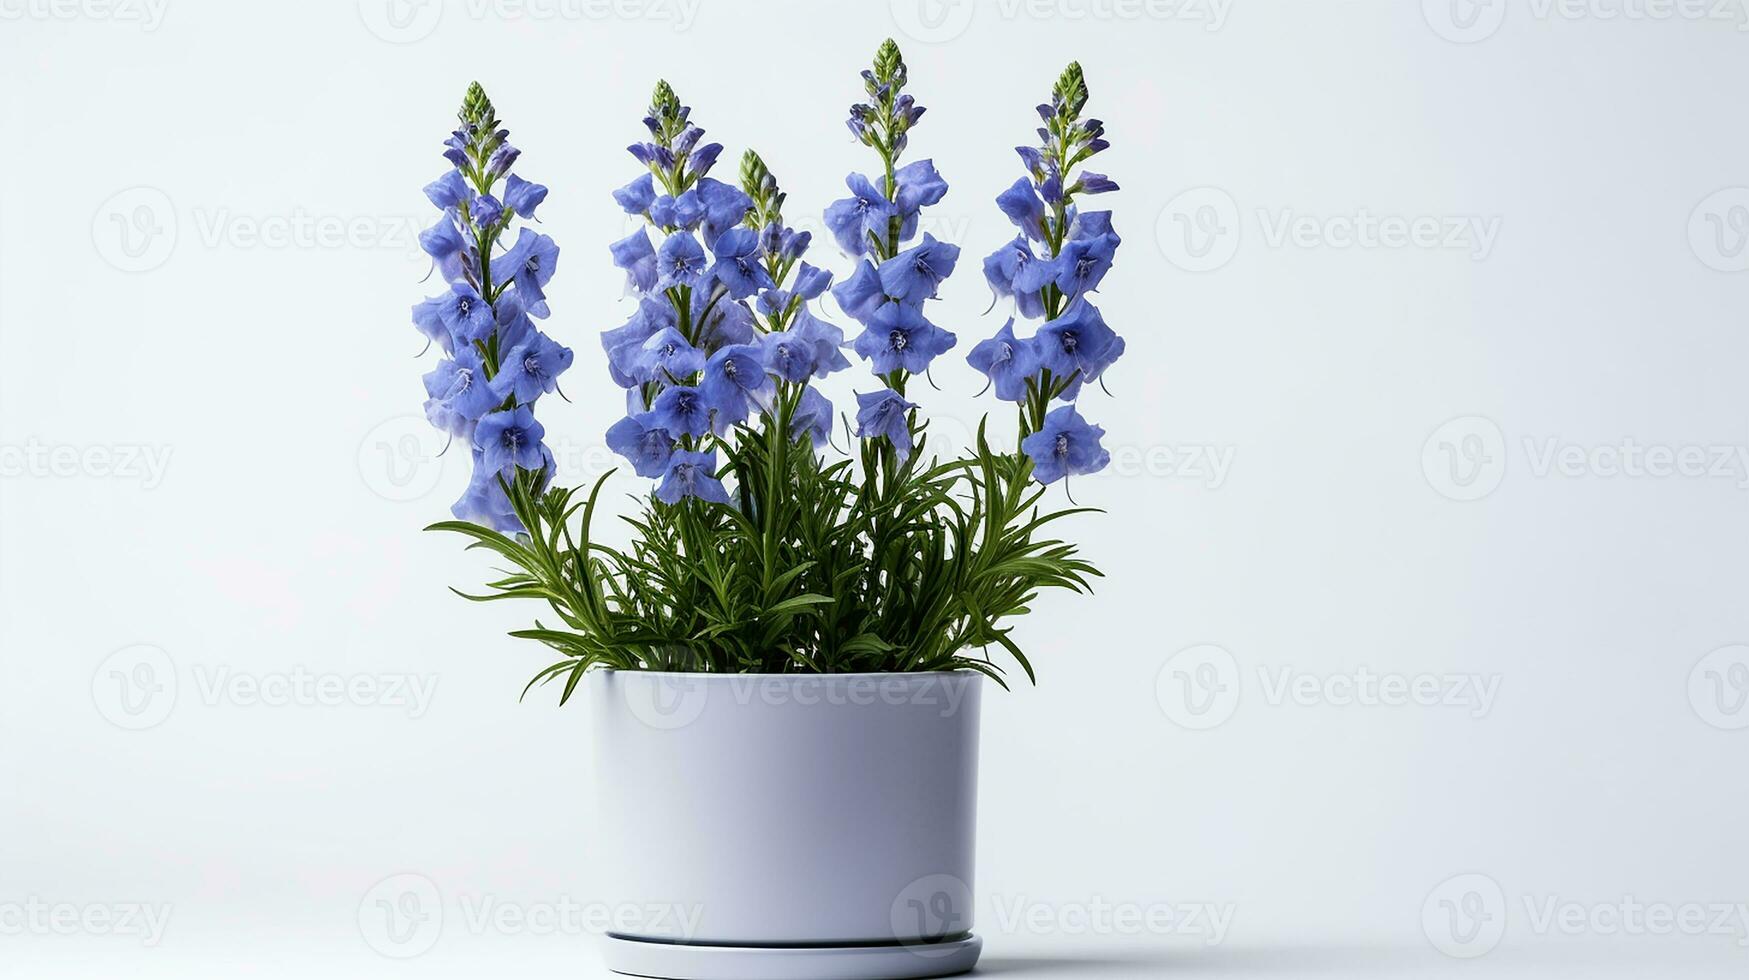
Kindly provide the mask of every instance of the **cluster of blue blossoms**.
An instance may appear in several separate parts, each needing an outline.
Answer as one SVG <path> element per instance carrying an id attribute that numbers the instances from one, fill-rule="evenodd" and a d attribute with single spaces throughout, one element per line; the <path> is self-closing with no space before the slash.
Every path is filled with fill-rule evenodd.
<path id="1" fill-rule="evenodd" d="M 559 250 L 551 238 L 522 226 L 512 243 L 506 244 L 514 219 L 531 219 L 549 191 L 510 172 L 520 153 L 508 140 L 483 89 L 475 82 L 464 99 L 459 126 L 445 142 L 444 156 L 452 168 L 423 189 L 426 195 L 444 214 L 419 240 L 450 289 L 413 306 L 413 323 L 446 357 L 425 377 L 427 418 L 435 426 L 470 446 L 474 469 L 468 488 L 451 509 L 456 517 L 502 530 L 521 530 L 503 486 L 522 470 L 549 479 L 555 466 L 532 408 L 542 395 L 556 390 L 558 376 L 571 365 L 574 353 L 542 333 L 533 321 L 551 314 L 544 290 L 554 274 Z"/>
<path id="2" fill-rule="evenodd" d="M 1112 228 L 1110 211 L 1081 211 L 1075 198 L 1118 189 L 1106 175 L 1074 168 L 1108 147 L 1099 119 L 1080 119 L 1088 94 L 1079 64 L 1071 64 L 1057 81 L 1050 103 L 1038 105 L 1040 147 L 1016 147 L 1028 172 L 995 200 L 1020 233 L 984 260 L 984 276 L 997 297 L 1011 298 L 1020 317 L 1045 321 L 1030 338 L 1017 338 L 1012 316 L 995 336 L 974 346 L 967 360 L 987 377 L 997 397 L 1020 405 L 1022 449 L 1032 460 L 1035 478 L 1047 484 L 1070 475 L 1094 472 L 1109 464 L 1109 454 L 1100 444 L 1104 429 L 1083 419 L 1074 404 L 1084 384 L 1097 381 L 1124 351 L 1124 341 L 1106 323 L 1090 298 L 1111 266 L 1120 238 Z"/>
<path id="3" fill-rule="evenodd" d="M 613 193 L 622 210 L 646 223 L 609 248 L 639 306 L 626 323 L 601 335 L 611 376 L 627 393 L 627 415 L 607 431 L 608 446 L 629 460 L 637 475 L 658 479 L 657 498 L 672 505 L 687 497 L 729 503 L 708 437 L 723 437 L 754 414 L 772 415 L 778 398 L 786 399 L 792 435 L 823 446 L 832 427 L 833 407 L 809 382 L 847 367 L 841 329 L 815 316 L 806 304 L 829 288 L 832 274 L 803 261 L 812 234 L 786 226 L 780 211 L 785 197 L 759 156 L 750 150 L 741 161 L 741 188 L 707 177 L 723 147 L 700 143 L 704 131 L 690 121 L 690 113 L 665 82 L 657 85 L 645 124 L 651 139 L 628 149 L 649 171 Z"/>
<path id="4" fill-rule="evenodd" d="M 626 415 L 607 431 L 607 443 L 638 475 L 658 481 L 654 496 L 670 505 L 688 498 L 731 504 L 715 452 L 739 424 L 787 419 L 790 437 L 824 447 L 833 428 L 834 407 L 812 382 L 849 367 L 845 346 L 867 362 L 880 387 L 856 394 L 855 436 L 882 443 L 889 460 L 907 461 L 916 446 L 918 405 L 906 398 L 907 381 L 957 344 L 956 335 L 930 321 L 923 310 L 955 268 L 961 249 L 920 230 L 922 209 L 942 201 L 948 186 L 929 159 L 900 164 L 910 132 L 925 112 L 905 90 L 907 68 L 890 40 L 863 74 L 867 101 L 852 106 L 847 126 L 882 159 L 879 174 L 848 176 L 849 196 L 828 206 L 823 225 L 857 266 L 844 282 L 804 260 L 812 235 L 784 223 L 782 190 L 757 153 L 742 157 L 738 187 L 709 177 L 720 153 L 665 82 L 657 85 L 645 120 L 650 139 L 627 148 L 647 171 L 613 193 L 619 206 L 642 223 L 609 250 L 638 306 L 626 323 L 601 334 L 611 379 L 626 392 Z M 424 190 L 443 215 L 420 239 L 449 289 L 414 306 L 413 322 L 446 356 L 425 378 L 430 423 L 469 445 L 475 469 L 467 490 L 452 509 L 457 517 L 503 531 L 520 531 L 504 486 L 525 473 L 541 488 L 555 469 L 533 406 L 572 364 L 574 354 L 535 327 L 550 312 L 545 292 L 559 256 L 552 239 L 514 222 L 532 219 L 548 190 L 510 172 L 518 156 L 478 84 L 470 88 L 444 153 L 452 168 Z M 1019 317 L 1043 321 L 1030 338 L 1017 337 L 1014 317 L 967 356 L 999 398 L 1018 405 L 1022 449 L 1043 484 L 1104 468 L 1103 429 L 1082 419 L 1074 404 L 1086 384 L 1098 381 L 1125 348 L 1091 301 L 1120 244 L 1107 211 L 1081 211 L 1076 198 L 1117 189 L 1106 176 L 1076 168 L 1107 147 L 1100 121 L 1080 118 L 1088 94 L 1078 65 L 1068 67 L 1040 112 L 1040 146 L 1017 148 L 1028 172 L 996 200 L 1020 233 L 983 261 L 984 276 L 998 297 L 1010 298 Z M 808 306 L 829 289 L 841 310 L 863 328 L 852 341 Z"/>

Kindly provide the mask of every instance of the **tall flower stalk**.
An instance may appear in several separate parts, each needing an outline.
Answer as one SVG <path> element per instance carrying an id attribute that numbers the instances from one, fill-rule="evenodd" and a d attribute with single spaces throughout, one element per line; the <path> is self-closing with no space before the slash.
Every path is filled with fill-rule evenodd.
<path id="1" fill-rule="evenodd" d="M 1076 199 L 1119 189 L 1105 174 L 1076 168 L 1108 147 L 1102 121 L 1081 116 L 1090 95 L 1079 63 L 1071 63 L 1058 78 L 1048 103 L 1037 105 L 1039 145 L 1016 147 L 1027 173 L 996 199 L 998 207 L 1019 230 L 1017 237 L 984 259 L 985 278 L 998 297 L 1012 297 L 1019 317 L 1044 320 L 1033 337 L 1017 339 L 1012 317 L 994 337 L 973 347 L 967 361 L 986 375 L 998 398 L 1017 403 L 1022 450 L 1032 461 L 1036 478 L 1045 483 L 1105 468 L 1110 457 L 1100 444 L 1103 429 L 1084 420 L 1074 405 L 1085 384 L 1095 382 L 1124 353 L 1124 340 L 1108 327 L 1090 298 L 1109 270 L 1121 239 L 1112 228 L 1110 211 L 1082 211 Z"/>
<path id="2" fill-rule="evenodd" d="M 549 191 L 511 172 L 521 152 L 511 145 L 482 86 L 471 84 L 458 113 L 460 124 L 443 145 L 450 169 L 423 189 L 426 197 L 444 213 L 419 239 L 450 289 L 413 307 L 413 322 L 446 356 L 424 379 L 428 398 L 424 407 L 430 423 L 469 445 L 474 471 L 467 490 L 452 509 L 457 518 L 502 530 L 522 529 L 508 497 L 508 485 L 519 480 L 542 486 L 552 476 L 553 459 L 532 409 L 542 395 L 556 390 L 558 376 L 571 365 L 573 353 L 535 328 L 534 319 L 550 315 L 544 290 L 555 270 L 559 250 L 550 237 L 522 226 L 509 246 L 504 241 L 517 219 L 531 220 Z"/>

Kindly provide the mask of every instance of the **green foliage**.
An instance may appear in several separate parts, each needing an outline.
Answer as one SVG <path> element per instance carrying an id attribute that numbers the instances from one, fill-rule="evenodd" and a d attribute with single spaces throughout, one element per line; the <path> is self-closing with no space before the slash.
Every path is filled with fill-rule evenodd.
<path id="1" fill-rule="evenodd" d="M 757 431 L 744 428 L 725 470 L 736 479 L 738 507 L 688 499 L 671 506 L 646 495 L 629 518 L 629 542 L 610 546 L 596 528 L 597 504 L 610 472 L 581 499 L 579 489 L 538 489 L 543 475 L 524 473 L 506 489 L 527 533 L 510 536 L 468 522 L 446 521 L 431 526 L 472 538 L 471 548 L 492 551 L 512 566 L 469 600 L 535 599 L 549 605 L 553 618 L 511 634 L 543 643 L 560 655 L 528 684 L 560 683 L 562 704 L 592 668 L 714 672 L 815 673 L 977 670 L 1002 683 L 1010 661 L 1033 680 L 1033 669 L 1009 625 L 1046 587 L 1085 591 L 1098 571 L 1065 542 L 1040 536 L 1048 523 L 1088 508 L 1046 511 L 1038 507 L 1046 488 L 1031 482 L 1029 459 L 991 451 L 981 427 L 975 456 L 925 465 L 924 444 L 905 463 L 883 458 L 873 443 L 864 443 L 862 460 L 823 461 L 804 440 L 785 439 L 794 400 L 781 398 L 774 418 Z"/>

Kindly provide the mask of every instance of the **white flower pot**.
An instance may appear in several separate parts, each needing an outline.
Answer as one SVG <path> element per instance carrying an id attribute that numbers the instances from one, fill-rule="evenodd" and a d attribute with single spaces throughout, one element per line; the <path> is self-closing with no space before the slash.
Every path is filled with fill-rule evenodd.
<path id="1" fill-rule="evenodd" d="M 815 675 L 735 675 L 601 671 L 586 679 L 598 782 L 598 825 L 589 834 L 615 916 L 604 948 L 608 967 L 616 972 L 681 980 L 896 978 L 945 976 L 972 968 L 982 943 L 971 934 L 980 676 L 972 672 Z"/>

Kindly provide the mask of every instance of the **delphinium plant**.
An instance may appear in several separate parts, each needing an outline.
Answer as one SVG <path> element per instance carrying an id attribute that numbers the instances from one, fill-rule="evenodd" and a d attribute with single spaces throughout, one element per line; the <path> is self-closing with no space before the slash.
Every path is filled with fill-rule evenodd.
<path id="1" fill-rule="evenodd" d="M 998 290 L 1045 323 L 1031 339 L 1017 340 L 1011 323 L 971 352 L 1000 397 L 1020 404 L 1020 441 L 1012 451 L 995 448 L 981 425 L 976 448 L 945 461 L 928 452 L 928 419 L 908 388 L 957 342 L 924 312 L 958 262 L 959 248 L 920 230 L 923 209 L 940 201 L 949 188 L 929 159 L 904 159 L 921 117 L 898 47 L 889 39 L 863 74 L 865 100 L 852 107 L 847 125 L 879 161 L 875 171 L 846 178 L 852 195 L 827 207 L 823 224 L 856 266 L 844 282 L 805 258 L 813 242 L 785 221 L 786 195 L 765 160 L 748 149 L 734 184 L 710 177 L 720 154 L 667 83 L 657 83 L 644 122 L 649 137 L 628 149 L 645 170 L 613 196 L 638 228 L 608 248 L 635 306 L 627 322 L 601 334 L 608 378 L 625 393 L 626 414 L 606 430 L 607 443 L 647 485 L 617 541 L 599 533 L 595 518 L 606 475 L 587 490 L 552 486 L 552 461 L 534 448 L 485 460 L 491 490 L 509 511 L 457 509 L 458 520 L 432 526 L 468 536 L 512 565 L 473 600 L 537 599 L 553 617 L 512 635 L 541 641 L 560 655 L 529 683 L 561 681 L 563 702 L 590 668 L 715 672 L 824 673 L 971 669 L 1004 682 L 1003 654 L 1034 676 L 1010 625 L 1045 588 L 1084 591 L 1097 571 L 1070 544 L 1044 536 L 1049 524 L 1083 509 L 1045 507 L 1046 484 L 1106 465 L 1098 428 L 1080 419 L 1071 402 L 1123 349 L 1085 299 L 1107 267 L 1116 242 L 1107 213 L 1078 213 L 1075 198 L 1114 186 L 1075 167 L 1105 146 L 1098 123 L 1079 119 L 1087 91 L 1072 65 L 1044 113 L 1043 149 L 1023 148 L 1036 215 L 1012 188 L 999 202 L 1025 233 L 991 261 Z M 851 368 L 848 349 L 871 371 L 840 411 L 819 384 Z M 850 341 L 823 306 L 828 288 L 839 310 L 861 328 Z M 477 453 L 498 436 L 481 421 L 472 434 Z M 534 311 L 520 300 L 509 320 Z M 833 449 L 840 432 L 852 449 Z M 460 337 L 435 339 L 454 350 Z"/>

